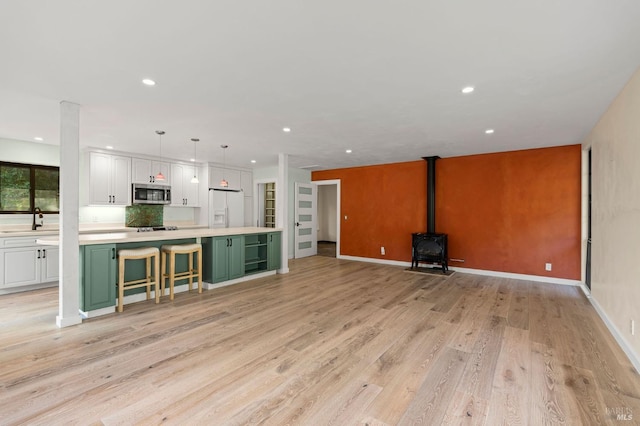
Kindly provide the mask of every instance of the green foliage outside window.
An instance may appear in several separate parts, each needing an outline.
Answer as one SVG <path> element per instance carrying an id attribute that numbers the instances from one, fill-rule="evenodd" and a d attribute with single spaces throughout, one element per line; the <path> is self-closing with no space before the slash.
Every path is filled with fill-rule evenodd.
<path id="1" fill-rule="evenodd" d="M 59 168 L 55 167 L 0 162 L 0 213 L 31 213 L 36 206 L 44 212 L 59 213 Z"/>

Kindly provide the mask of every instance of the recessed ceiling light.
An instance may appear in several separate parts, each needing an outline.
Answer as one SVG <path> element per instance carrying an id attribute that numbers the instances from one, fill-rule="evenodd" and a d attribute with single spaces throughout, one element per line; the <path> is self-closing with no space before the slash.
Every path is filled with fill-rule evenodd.
<path id="1" fill-rule="evenodd" d="M 484 131 L 486 132 L 484 133 L 488 134 L 492 134 L 494 133 L 494 129 L 488 129 Z"/>
<path id="2" fill-rule="evenodd" d="M 250 162 L 253 164 L 257 163 L 256 162 L 256 160 L 251 160 Z"/>
<path id="3" fill-rule="evenodd" d="M 38 141 L 42 141 L 45 140 L 41 137 L 34 137 L 34 140 Z"/>
<path id="4" fill-rule="evenodd" d="M 190 159 L 191 162 L 195 162 L 195 159 L 193 158 Z"/>
<path id="5" fill-rule="evenodd" d="M 461 91 L 463 92 L 461 93 L 467 94 L 473 92 L 475 90 L 474 87 L 470 86 L 466 86 L 468 87 L 464 87 Z"/>
<path id="6" fill-rule="evenodd" d="M 111 150 L 115 148 L 112 146 L 106 146 L 105 148 Z"/>
<path id="7" fill-rule="evenodd" d="M 155 86 L 156 84 L 156 82 L 155 81 L 151 79 L 146 78 L 142 80 L 142 83 L 148 86 Z"/>
<path id="8" fill-rule="evenodd" d="M 284 127 L 282 130 L 287 133 L 291 131 L 292 130 L 288 127 Z"/>
<path id="9" fill-rule="evenodd" d="M 347 149 L 345 152 L 349 154 L 350 153 L 352 153 L 352 150 L 351 149 Z"/>

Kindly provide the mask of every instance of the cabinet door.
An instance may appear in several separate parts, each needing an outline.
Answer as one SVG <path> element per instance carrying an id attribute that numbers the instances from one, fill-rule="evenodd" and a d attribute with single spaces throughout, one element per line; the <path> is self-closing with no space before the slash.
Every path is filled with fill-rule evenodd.
<path id="1" fill-rule="evenodd" d="M 42 248 L 41 265 L 41 282 L 59 281 L 59 248 L 52 246 L 46 246 Z"/>
<path id="2" fill-rule="evenodd" d="M 26 247 L 22 248 L 17 248 L 0 250 L 1 261 L 4 266 L 2 279 L 4 287 L 13 287 L 40 283 L 40 260 L 42 249 L 33 247 Z"/>
<path id="3" fill-rule="evenodd" d="M 173 182 L 171 188 L 171 206 L 185 206 L 184 182 L 184 178 L 183 177 L 185 166 L 181 164 L 175 164 L 175 163 L 171 165 L 171 173 L 173 177 Z"/>
<path id="4" fill-rule="evenodd" d="M 97 153 L 91 152 L 89 164 L 90 169 L 89 176 L 89 204 L 96 205 L 106 205 L 111 204 L 111 164 L 112 157 L 107 154 Z"/>
<path id="5" fill-rule="evenodd" d="M 268 233 L 267 242 L 267 266 L 268 270 L 272 270 L 279 269 L 281 264 L 281 233 L 279 232 Z"/>
<path id="6" fill-rule="evenodd" d="M 229 270 L 228 279 L 233 279 L 241 277 L 244 275 L 244 241 L 243 236 L 239 235 L 228 237 L 230 241 L 230 244 L 228 248 L 229 254 Z"/>
<path id="7" fill-rule="evenodd" d="M 115 244 L 102 244 L 100 245 L 93 245 L 83 246 L 82 272 L 81 285 L 82 291 L 81 308 L 84 312 L 111 306 L 115 306 L 116 296 L 116 263 Z"/>
<path id="8" fill-rule="evenodd" d="M 241 187 L 243 191 L 245 197 L 252 197 L 253 195 L 253 185 L 252 172 L 242 171 L 241 174 Z"/>
<path id="9" fill-rule="evenodd" d="M 151 182 L 154 183 L 168 185 L 173 185 L 173 175 L 171 169 L 171 164 L 165 162 L 151 161 Z M 155 177 L 160 171 L 165 177 L 165 181 L 156 181 Z"/>
<path id="10" fill-rule="evenodd" d="M 195 173 L 195 168 L 187 166 L 183 170 L 183 191 L 184 197 L 186 201 L 185 205 L 191 207 L 198 207 L 199 205 L 198 192 L 199 194 L 199 183 L 192 183 L 191 180 Z"/>
<path id="11" fill-rule="evenodd" d="M 132 158 L 132 183 L 154 183 L 171 185 L 171 176 L 170 163 L 156 161 L 152 161 L 147 159 L 136 158 Z M 161 182 L 156 182 L 155 177 L 160 171 L 165 176 L 165 180 Z"/>
<path id="12" fill-rule="evenodd" d="M 244 226 L 248 226 L 249 227 L 253 226 L 257 226 L 253 219 L 253 197 L 244 197 Z"/>
<path id="13" fill-rule="evenodd" d="M 132 158 L 132 183 L 149 183 L 153 182 L 152 177 L 153 177 L 152 173 L 151 162 L 150 160 L 137 158 Z"/>
<path id="14" fill-rule="evenodd" d="M 213 240 L 213 274 L 212 281 L 215 283 L 228 280 L 229 272 L 229 237 L 215 237 Z"/>
<path id="15" fill-rule="evenodd" d="M 121 205 L 123 206 L 131 204 L 131 157 L 113 156 L 111 165 L 111 175 L 112 183 L 111 190 L 112 200 L 111 205 Z"/>
<path id="16" fill-rule="evenodd" d="M 233 169 L 229 169 L 216 167 L 210 167 L 210 179 L 209 183 L 210 187 L 220 187 L 220 183 L 223 178 L 228 181 L 228 189 L 241 189 L 241 171 Z"/>

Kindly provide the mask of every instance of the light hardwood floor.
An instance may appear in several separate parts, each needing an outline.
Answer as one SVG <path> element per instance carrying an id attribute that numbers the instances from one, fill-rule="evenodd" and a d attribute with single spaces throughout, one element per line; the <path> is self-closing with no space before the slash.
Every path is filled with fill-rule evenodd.
<path id="1" fill-rule="evenodd" d="M 403 268 L 341 260 L 318 256 L 290 262 L 292 272 L 210 291 L 177 294 L 174 303 L 163 297 L 160 306 L 150 301 L 127 305 L 123 313 L 92 319 L 72 328 L 56 329 L 57 288 L 1 297 L 0 305 L 0 424 L 269 424 L 361 424 L 376 425 L 415 424 L 541 425 L 548 424 L 632 424 L 640 419 L 640 379 L 579 288 L 462 274 L 445 277 L 404 272 Z M 633 416 L 631 421 L 616 420 L 618 414 Z"/>

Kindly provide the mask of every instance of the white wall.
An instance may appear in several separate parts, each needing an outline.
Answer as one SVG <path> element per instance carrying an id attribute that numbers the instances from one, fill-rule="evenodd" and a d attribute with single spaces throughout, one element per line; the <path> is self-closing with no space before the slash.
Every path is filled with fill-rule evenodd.
<path id="1" fill-rule="evenodd" d="M 592 297 L 631 351 L 637 363 L 640 353 L 640 69 L 634 75 L 603 116 L 584 142 L 584 146 L 592 149 Z M 638 330 L 632 337 L 630 323 L 634 319 Z"/>
<path id="2" fill-rule="evenodd" d="M 0 138 L 0 161 L 32 164 L 52 166 L 59 166 L 59 146 L 40 143 Z"/>
<path id="3" fill-rule="evenodd" d="M 318 241 L 326 241 L 337 242 L 337 226 L 336 222 L 337 206 L 337 185 L 318 185 Z"/>

